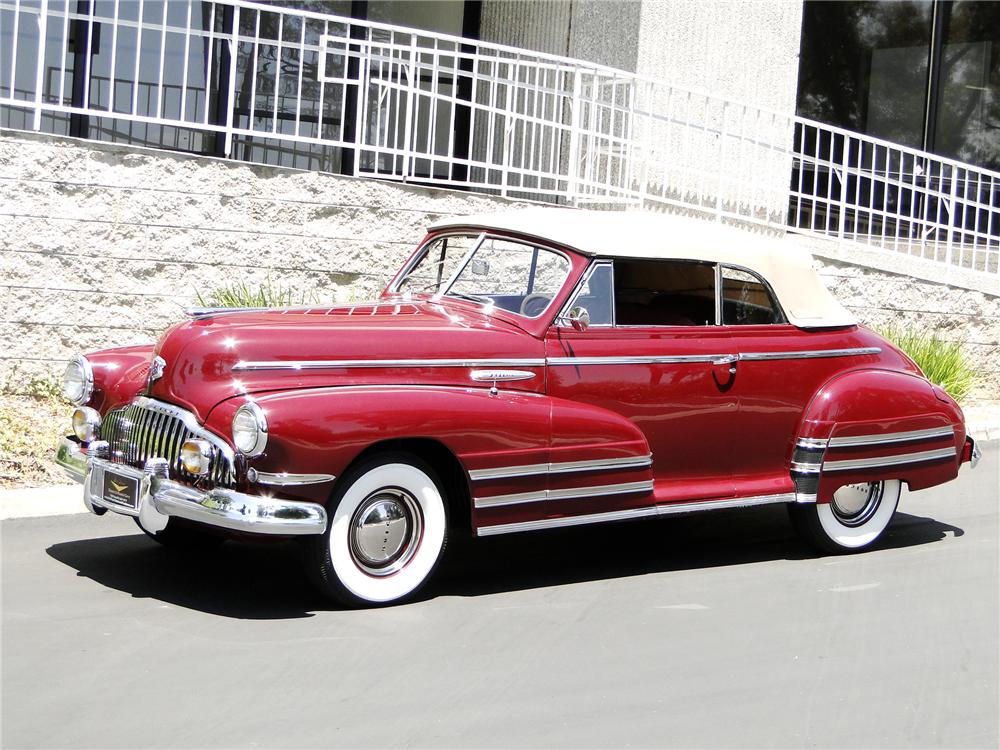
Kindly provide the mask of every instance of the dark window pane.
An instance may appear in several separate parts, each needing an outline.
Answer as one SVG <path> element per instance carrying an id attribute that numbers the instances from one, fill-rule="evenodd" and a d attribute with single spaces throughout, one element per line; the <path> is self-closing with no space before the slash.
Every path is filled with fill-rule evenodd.
<path id="1" fill-rule="evenodd" d="M 614 265 L 614 287 L 616 322 L 619 325 L 691 326 L 712 325 L 715 321 L 715 273 L 713 264 L 678 261 L 617 260 Z"/>
<path id="2" fill-rule="evenodd" d="M 940 83 L 933 148 L 936 153 L 992 169 L 1000 169 L 1000 2 L 964 2 L 942 3 L 942 29 L 943 37 Z"/>
<path id="3" fill-rule="evenodd" d="M 778 307 L 768 289 L 755 275 L 739 269 L 723 267 L 722 272 L 722 320 L 724 325 L 751 325 L 780 323 L 784 322 Z"/>
<path id="4" fill-rule="evenodd" d="M 901 144 L 919 147 L 922 141 L 932 10 L 931 0 L 913 0 L 870 2 L 832 2 L 809 0 L 804 3 L 797 112 L 802 116 L 884 138 Z"/>

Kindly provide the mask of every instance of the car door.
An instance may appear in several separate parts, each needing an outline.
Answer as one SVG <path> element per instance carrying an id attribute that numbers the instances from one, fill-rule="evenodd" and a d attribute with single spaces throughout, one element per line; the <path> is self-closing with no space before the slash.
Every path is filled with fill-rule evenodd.
<path id="1" fill-rule="evenodd" d="M 739 356 L 733 388 L 739 407 L 734 422 L 734 434 L 738 435 L 733 454 L 733 474 L 737 495 L 750 496 L 782 494 L 794 491 L 788 464 L 793 449 L 803 412 L 821 386 L 849 363 L 865 361 L 851 351 L 851 337 L 842 330 L 806 331 L 789 324 L 773 292 L 762 278 L 747 269 L 724 265 L 720 268 L 721 290 L 721 318 L 724 329 Z"/>
<path id="2" fill-rule="evenodd" d="M 595 262 L 565 310 L 586 308 L 591 324 L 584 330 L 576 330 L 564 315 L 556 320 L 546 337 L 547 391 L 553 398 L 588 406 L 594 414 L 611 412 L 641 428 L 651 453 L 655 503 L 732 496 L 732 425 L 737 406 L 732 387 L 733 346 L 726 331 L 716 324 L 715 265 L 701 262 L 619 259 Z M 566 460 L 587 447 L 573 434 L 574 424 L 554 410 L 552 461 Z M 604 507 L 611 509 L 649 505 L 651 498 L 623 494 L 604 497 Z"/>

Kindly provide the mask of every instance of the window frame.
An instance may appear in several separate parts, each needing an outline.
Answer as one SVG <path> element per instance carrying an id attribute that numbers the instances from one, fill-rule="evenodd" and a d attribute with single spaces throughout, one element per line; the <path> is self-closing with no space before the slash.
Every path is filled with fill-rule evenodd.
<path id="1" fill-rule="evenodd" d="M 588 330 L 596 328 L 628 330 L 652 328 L 657 329 L 674 329 L 689 330 L 699 328 L 717 327 L 744 328 L 764 326 L 789 325 L 788 318 L 778 297 L 770 283 L 757 272 L 739 264 L 683 258 L 594 258 L 586 270 L 581 276 L 569 297 L 552 322 L 554 326 L 568 329 L 568 316 L 591 276 L 600 266 L 609 266 L 611 271 L 611 312 L 612 322 L 608 324 L 595 324 L 588 326 Z M 615 288 L 615 261 L 638 260 L 645 261 L 690 263 L 713 266 L 715 289 L 714 297 L 715 309 L 715 319 L 714 324 L 702 326 L 687 326 L 648 324 L 636 325 L 621 325 L 617 323 Z M 749 274 L 763 286 L 774 306 L 775 312 L 782 318 L 774 323 L 752 324 L 724 324 L 723 319 L 723 267 Z"/>

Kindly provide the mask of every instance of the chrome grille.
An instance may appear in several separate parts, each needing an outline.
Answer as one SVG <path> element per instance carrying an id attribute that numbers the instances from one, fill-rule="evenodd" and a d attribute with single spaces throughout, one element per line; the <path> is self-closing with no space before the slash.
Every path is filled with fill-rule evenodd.
<path id="1" fill-rule="evenodd" d="M 169 465 L 169 474 L 172 478 L 192 482 L 200 478 L 184 470 L 180 460 L 180 448 L 186 440 L 197 438 L 207 440 L 213 447 L 207 479 L 216 486 L 231 487 L 235 484 L 235 462 L 232 450 L 217 436 L 201 428 L 192 413 L 172 405 L 146 398 L 138 398 L 125 406 L 108 412 L 102 423 L 101 438 L 109 443 L 111 461 L 141 468 L 148 458 L 165 458 Z"/>

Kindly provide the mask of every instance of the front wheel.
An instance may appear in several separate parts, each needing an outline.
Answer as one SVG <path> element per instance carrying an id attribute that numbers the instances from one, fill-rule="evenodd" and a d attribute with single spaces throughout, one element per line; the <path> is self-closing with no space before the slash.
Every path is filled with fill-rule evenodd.
<path id="1" fill-rule="evenodd" d="M 802 538 L 822 551 L 836 553 L 855 551 L 868 547 L 878 539 L 893 518 L 901 493 L 901 484 L 899 480 L 885 480 L 876 482 L 846 485 L 836 490 L 831 503 L 802 505 L 792 504 L 788 506 L 791 520 L 796 530 Z"/>
<path id="2" fill-rule="evenodd" d="M 340 481 L 329 506 L 332 510 L 325 534 L 303 540 L 303 561 L 312 580 L 323 593 L 349 606 L 365 606 L 398 602 L 416 593 L 436 567 L 446 542 L 447 516 L 444 493 L 433 469 L 417 457 L 406 454 L 384 454 L 367 460 L 347 472 Z"/>

